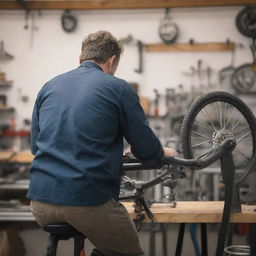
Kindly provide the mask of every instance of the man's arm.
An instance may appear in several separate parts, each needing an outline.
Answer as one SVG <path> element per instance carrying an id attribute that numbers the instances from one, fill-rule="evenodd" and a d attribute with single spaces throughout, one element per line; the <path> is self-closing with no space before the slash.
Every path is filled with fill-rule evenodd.
<path id="1" fill-rule="evenodd" d="M 144 112 L 139 102 L 139 98 L 132 88 L 127 84 L 125 84 L 121 97 L 121 124 L 124 137 L 131 146 L 131 152 L 145 164 L 150 165 L 155 165 L 159 164 L 164 154 L 163 148 L 159 140 L 154 133 L 150 127 Z"/>
<path id="2" fill-rule="evenodd" d="M 36 144 L 39 133 L 40 132 L 39 127 L 39 120 L 38 109 L 37 102 L 36 100 L 34 107 L 32 116 L 32 120 L 31 135 L 31 153 L 35 155 L 37 148 Z"/>

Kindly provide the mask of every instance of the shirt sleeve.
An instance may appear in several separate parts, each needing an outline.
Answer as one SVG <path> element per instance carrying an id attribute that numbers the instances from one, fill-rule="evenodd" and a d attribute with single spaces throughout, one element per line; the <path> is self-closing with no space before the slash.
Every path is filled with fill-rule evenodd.
<path id="1" fill-rule="evenodd" d="M 32 118 L 31 136 L 31 151 L 33 155 L 35 155 L 37 150 L 37 148 L 36 144 L 40 130 L 39 127 L 39 123 L 38 106 L 38 101 L 36 100 L 33 111 Z"/>
<path id="2" fill-rule="evenodd" d="M 148 121 L 142 108 L 139 101 L 139 98 L 135 92 L 129 84 L 125 84 L 123 91 L 121 95 L 121 124 L 124 137 L 131 146 L 131 150 L 135 157 L 141 160 L 143 164 L 152 166 L 160 163 L 164 153 L 162 146 L 159 140 L 154 133 L 150 127 Z"/>

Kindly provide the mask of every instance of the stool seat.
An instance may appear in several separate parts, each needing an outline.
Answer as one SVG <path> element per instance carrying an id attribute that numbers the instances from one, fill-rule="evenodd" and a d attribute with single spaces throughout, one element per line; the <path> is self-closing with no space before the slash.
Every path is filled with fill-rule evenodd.
<path id="1" fill-rule="evenodd" d="M 69 238 L 83 235 L 82 233 L 78 231 L 72 226 L 67 223 L 60 223 L 56 224 L 49 224 L 44 226 L 43 229 L 47 232 L 53 235 L 54 235 L 58 236 L 59 240 L 68 240 Z"/>

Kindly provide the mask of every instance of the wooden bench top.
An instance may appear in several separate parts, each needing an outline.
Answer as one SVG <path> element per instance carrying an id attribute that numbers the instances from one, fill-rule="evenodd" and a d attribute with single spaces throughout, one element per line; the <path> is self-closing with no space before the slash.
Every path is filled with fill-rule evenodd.
<path id="1" fill-rule="evenodd" d="M 27 164 L 31 163 L 34 157 L 30 152 L 31 151 L 23 151 L 16 153 L 12 151 L 3 151 L 1 152 L 0 153 L 0 162 L 20 163 L 24 163 Z"/>
<path id="2" fill-rule="evenodd" d="M 152 205 L 151 210 L 155 217 L 154 222 L 165 223 L 220 223 L 221 221 L 224 203 L 225 202 L 219 201 L 178 201 L 176 208 L 172 208 L 167 204 L 160 203 Z M 231 217 L 231 222 L 236 223 L 256 223 L 256 205 L 242 205 L 242 213 L 233 213 Z M 134 218 L 137 215 L 134 213 L 133 202 L 123 203 L 132 217 Z M 148 218 L 144 222 L 151 222 Z"/>
<path id="3" fill-rule="evenodd" d="M 158 204 L 156 203 L 152 205 L 151 210 L 155 217 L 154 221 L 161 223 L 220 223 L 221 221 L 224 203 L 219 201 L 178 201 L 176 208 L 172 208 L 167 204 Z M 256 223 L 256 205 L 242 205 L 242 212 L 232 214 L 231 218 L 231 222 L 236 223 Z M 0 152 L 0 161 L 5 162 L 26 163 L 28 164 L 32 162 L 34 156 L 28 151 L 25 151 L 14 154 L 14 152 L 8 151 L 4 152 Z M 130 202 L 128 203 L 123 203 L 132 217 L 135 217 L 134 209 L 133 207 L 134 203 Z M 145 222 L 151 222 L 147 217 Z"/>

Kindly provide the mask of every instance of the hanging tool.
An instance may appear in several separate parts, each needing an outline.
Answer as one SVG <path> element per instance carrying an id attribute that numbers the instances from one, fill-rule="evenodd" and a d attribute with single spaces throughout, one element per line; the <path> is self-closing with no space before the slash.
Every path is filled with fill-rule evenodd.
<path id="1" fill-rule="evenodd" d="M 30 12 L 30 11 L 27 6 L 26 2 L 23 0 L 16 0 L 16 1 L 22 8 L 25 12 L 25 22 L 24 29 L 28 29 L 29 25 L 28 27 L 28 20 Z"/>
<path id="2" fill-rule="evenodd" d="M 135 40 L 133 36 L 130 33 L 127 37 L 120 39 L 120 42 L 124 45 L 130 45 L 135 44 L 137 46 L 139 55 L 138 68 L 133 70 L 136 71 L 134 72 L 141 74 L 143 71 L 143 53 L 144 45 L 142 41 L 140 40 Z"/>
<path id="3" fill-rule="evenodd" d="M 65 10 L 62 16 L 61 17 L 61 22 L 63 30 L 68 33 L 74 32 L 77 26 L 77 18 L 75 16 L 71 15 L 71 14 L 69 10 Z"/>
<path id="4" fill-rule="evenodd" d="M 210 67 L 211 66 L 207 66 L 206 72 L 207 76 L 207 81 L 209 90 L 211 88 L 212 88 L 211 80 L 212 70 Z"/>
<path id="5" fill-rule="evenodd" d="M 137 73 L 141 74 L 143 71 L 143 48 L 144 46 L 142 42 L 143 41 L 137 40 L 137 44 L 139 56 L 139 64 L 138 69 L 133 70 Z"/>
<path id="6" fill-rule="evenodd" d="M 27 30 L 29 28 L 28 23 L 29 16 L 30 12 L 29 10 L 26 10 L 25 18 L 25 22 L 24 29 Z"/>
<path id="7" fill-rule="evenodd" d="M 31 47 L 33 46 L 34 38 L 34 32 L 38 31 L 38 28 L 35 24 L 35 17 L 36 19 L 35 14 L 35 12 L 31 12 L 31 28 L 30 43 Z"/>
<path id="8" fill-rule="evenodd" d="M 160 21 L 159 29 L 158 30 L 159 36 L 164 43 L 172 43 L 177 39 L 179 30 L 178 29 L 177 25 L 172 21 L 172 19 L 169 14 L 170 13 L 170 9 L 168 8 L 165 9 L 165 14 L 164 18 Z"/>
<path id="9" fill-rule="evenodd" d="M 0 41 L 0 59 L 7 59 L 9 60 L 14 58 L 14 56 L 8 53 L 4 50 L 4 41 Z"/>
<path id="10" fill-rule="evenodd" d="M 154 108 L 153 115 L 155 116 L 159 116 L 159 102 L 160 94 L 159 94 L 157 89 L 154 89 L 155 96 L 154 103 Z"/>
<path id="11" fill-rule="evenodd" d="M 199 59 L 197 63 L 197 72 L 199 85 L 201 90 L 203 89 L 202 80 L 202 60 Z"/>
<path id="12" fill-rule="evenodd" d="M 224 81 L 222 80 L 224 80 L 226 76 L 231 76 L 235 69 L 234 65 L 235 57 L 235 51 L 234 49 L 231 53 L 231 61 L 230 65 L 227 66 L 223 68 L 219 71 L 219 79 L 220 83 Z"/>

